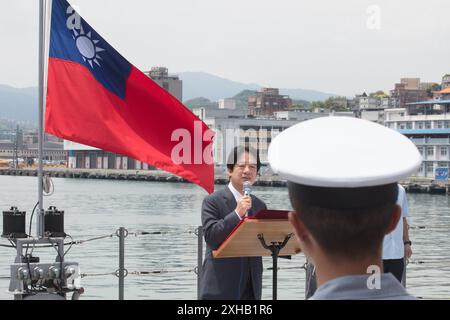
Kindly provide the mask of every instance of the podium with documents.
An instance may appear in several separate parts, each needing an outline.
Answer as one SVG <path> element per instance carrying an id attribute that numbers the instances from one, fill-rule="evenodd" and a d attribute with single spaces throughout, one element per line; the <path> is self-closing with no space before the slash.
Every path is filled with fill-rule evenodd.
<path id="1" fill-rule="evenodd" d="M 294 234 L 293 227 L 288 220 L 288 211 L 282 210 L 262 210 L 252 217 L 248 217 L 240 221 L 240 222 L 221 245 L 218 249 L 213 251 L 214 258 L 245 257 L 268 256 L 272 256 L 273 266 L 273 299 L 277 300 L 277 273 L 278 269 L 277 262 L 279 256 L 290 256 L 300 252 L 300 248 Z"/>

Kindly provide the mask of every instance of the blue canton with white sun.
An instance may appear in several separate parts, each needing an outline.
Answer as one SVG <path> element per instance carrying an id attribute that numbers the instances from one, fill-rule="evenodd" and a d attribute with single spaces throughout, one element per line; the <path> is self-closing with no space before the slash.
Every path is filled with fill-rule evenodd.
<path id="1" fill-rule="evenodd" d="M 101 52 L 105 50 L 95 45 L 99 44 L 99 40 L 92 39 L 92 32 L 85 34 L 84 29 L 80 23 L 80 29 L 78 32 L 76 28 L 72 30 L 74 34 L 73 39 L 75 40 L 77 48 L 82 56 L 82 59 L 90 64 L 91 68 L 94 68 L 93 61 L 100 67 L 99 60 L 103 60 L 99 54 Z"/>
<path id="2" fill-rule="evenodd" d="M 83 19 L 79 15 L 70 5 L 66 0 L 54 0 L 52 6 L 52 13 L 49 57 L 75 62 L 85 66 L 100 83 L 107 89 L 121 98 L 125 99 L 125 90 L 126 82 L 131 70 L 131 64 L 124 58 L 112 47 Z"/>

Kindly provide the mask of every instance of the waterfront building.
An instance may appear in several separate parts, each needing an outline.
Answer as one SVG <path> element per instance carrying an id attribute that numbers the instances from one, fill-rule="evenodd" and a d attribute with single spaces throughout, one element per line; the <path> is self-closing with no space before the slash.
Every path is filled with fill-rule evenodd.
<path id="1" fill-rule="evenodd" d="M 299 122 L 320 117 L 332 116 L 353 116 L 353 112 L 343 112 L 321 113 L 298 111 L 282 111 L 274 112 L 274 116 L 244 117 L 236 117 L 233 109 L 218 114 L 217 110 L 204 108 L 199 108 L 192 111 L 211 128 L 216 132 L 216 137 L 214 140 L 213 152 L 216 166 L 223 167 L 226 165 L 226 160 L 227 156 L 233 147 L 239 144 L 241 145 L 248 143 L 259 150 L 260 160 L 264 167 L 268 162 L 267 157 L 268 147 L 273 138 L 284 130 Z"/>
<path id="2" fill-rule="evenodd" d="M 419 89 L 432 92 L 431 91 L 435 90 L 434 88 L 441 86 L 437 83 L 433 82 L 420 82 L 419 87 Z"/>
<path id="3" fill-rule="evenodd" d="M 384 109 L 378 108 L 374 108 L 376 109 L 369 109 L 361 110 L 359 114 L 360 118 L 366 120 L 370 121 L 384 125 L 384 116 L 385 114 Z"/>
<path id="4" fill-rule="evenodd" d="M 359 118 L 367 120 L 381 124 L 384 124 L 384 110 L 393 106 L 393 100 L 388 96 L 372 96 L 368 95 L 364 92 L 363 94 L 355 96 L 353 105 L 355 106 L 352 109 Z"/>
<path id="5" fill-rule="evenodd" d="M 278 120 L 294 120 L 299 122 L 320 117 L 328 116 L 330 114 L 326 113 L 315 112 L 299 111 L 277 111 L 279 112 L 274 112 L 274 114 L 272 118 Z"/>
<path id="6" fill-rule="evenodd" d="M 227 98 L 223 99 L 219 99 L 218 103 L 219 105 L 219 109 L 236 109 L 236 100 L 231 98 Z"/>
<path id="7" fill-rule="evenodd" d="M 407 103 L 405 108 L 385 109 L 385 125 L 390 128 L 397 130 L 412 140 L 416 145 L 423 158 L 423 162 L 417 174 L 420 177 L 425 177 L 434 178 L 435 174 L 436 168 L 450 168 L 450 159 L 449 154 L 450 150 L 450 99 L 446 100 L 435 100 Z"/>
<path id="8" fill-rule="evenodd" d="M 421 89 L 420 86 L 420 78 L 402 78 L 400 83 L 396 83 L 393 90 L 390 91 L 393 105 L 394 108 L 405 108 L 406 104 L 409 103 L 427 100 L 428 96 L 427 90 Z"/>
<path id="9" fill-rule="evenodd" d="M 143 72 L 148 76 L 160 86 L 175 97 L 182 103 L 182 82 L 177 75 L 169 75 L 168 68 L 164 67 L 152 67 L 150 71 Z"/>
<path id="10" fill-rule="evenodd" d="M 200 107 L 196 108 L 193 108 L 192 111 L 197 117 L 201 119 L 210 118 L 244 118 L 248 115 L 247 114 L 246 110 L 240 109 L 221 109 L 213 108 Z"/>
<path id="11" fill-rule="evenodd" d="M 65 163 L 67 160 L 67 153 L 63 149 L 61 144 L 56 144 L 46 142 L 48 143 L 44 143 L 43 150 L 43 160 L 50 161 L 57 163 Z M 18 158 L 25 159 L 32 159 L 37 161 L 39 156 L 38 145 L 36 144 L 18 150 L 17 154 Z M 0 142 L 0 159 L 14 159 L 15 155 L 14 143 L 8 142 Z"/>
<path id="12" fill-rule="evenodd" d="M 442 77 L 441 85 L 441 89 L 444 89 L 450 87 L 450 74 L 447 74 Z"/>
<path id="13" fill-rule="evenodd" d="M 274 112 L 287 110 L 291 109 L 292 105 L 292 100 L 286 95 L 279 95 L 279 88 L 262 88 L 260 92 L 257 92 L 257 94 L 248 98 L 248 109 L 249 115 L 254 116 L 270 116 L 274 114 Z"/>
<path id="14" fill-rule="evenodd" d="M 144 170 L 153 169 L 155 168 L 132 158 L 105 151 L 89 146 L 65 140 L 64 143 L 64 148 L 67 153 L 67 168 L 94 169 L 112 169 L 135 170 Z"/>
<path id="15" fill-rule="evenodd" d="M 438 91 L 434 91 L 433 94 L 434 94 L 434 98 L 438 100 L 450 100 L 450 86 Z"/>
<path id="16" fill-rule="evenodd" d="M 0 140 L 0 159 L 13 159 L 17 157 L 23 159 L 38 159 L 39 155 L 38 148 L 38 134 L 37 130 L 28 131 L 18 130 L 1 132 L 0 136 L 5 139 Z M 50 161 L 57 163 L 65 162 L 67 159 L 67 154 L 63 148 L 63 140 L 47 134 L 44 134 L 43 151 L 43 160 Z"/>
<path id="17" fill-rule="evenodd" d="M 356 98 L 358 102 L 359 108 L 359 110 L 367 110 L 376 109 L 380 107 L 380 102 L 377 98 L 369 96 L 364 92 L 362 95 L 357 95 Z"/>
<path id="18" fill-rule="evenodd" d="M 418 90 L 420 86 L 420 78 L 401 78 L 400 80 L 400 84 L 404 85 L 404 88 L 408 90 Z"/>

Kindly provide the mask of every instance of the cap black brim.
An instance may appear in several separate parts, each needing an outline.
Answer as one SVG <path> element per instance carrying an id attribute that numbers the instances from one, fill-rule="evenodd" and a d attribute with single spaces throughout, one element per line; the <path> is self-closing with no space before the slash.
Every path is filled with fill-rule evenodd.
<path id="1" fill-rule="evenodd" d="M 288 183 L 288 187 L 291 200 L 294 196 L 296 201 L 297 201 L 303 205 L 320 207 L 324 208 L 341 209 L 352 209 L 376 207 L 389 203 L 396 203 L 398 192 L 398 187 L 397 183 L 393 183 L 385 185 L 365 187 L 349 188 L 338 188 L 310 186 L 289 182 Z"/>

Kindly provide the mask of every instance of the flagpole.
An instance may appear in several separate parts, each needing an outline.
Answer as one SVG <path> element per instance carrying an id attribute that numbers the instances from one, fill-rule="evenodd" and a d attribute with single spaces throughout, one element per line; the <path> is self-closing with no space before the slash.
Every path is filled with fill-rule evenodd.
<path id="1" fill-rule="evenodd" d="M 38 97 L 39 101 L 39 124 L 38 147 L 38 200 L 37 225 L 37 234 L 38 238 L 44 238 L 44 221 L 43 198 L 43 136 L 44 138 L 43 129 L 44 123 L 43 119 L 44 97 L 44 34 L 45 28 L 44 23 L 44 12 L 45 8 L 44 4 L 44 0 L 39 0 L 39 60 L 38 64 L 39 70 L 39 93 Z"/>

